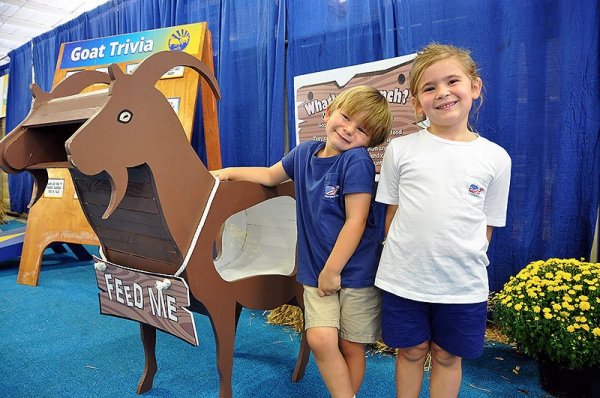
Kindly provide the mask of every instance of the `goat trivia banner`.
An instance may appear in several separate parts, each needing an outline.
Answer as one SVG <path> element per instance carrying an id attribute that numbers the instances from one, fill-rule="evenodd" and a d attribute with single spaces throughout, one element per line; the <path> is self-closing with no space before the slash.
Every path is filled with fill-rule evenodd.
<path id="1" fill-rule="evenodd" d="M 107 65 L 113 63 L 119 63 L 135 61 L 140 61 L 153 54 L 165 50 L 186 52 L 192 54 L 196 54 L 204 37 L 203 23 L 196 23 L 140 32 L 67 43 L 64 46 L 59 68 L 64 69 L 97 65 Z"/>
<path id="2" fill-rule="evenodd" d="M 314 140 L 325 141 L 326 137 L 324 116 L 325 110 L 337 95 L 345 89 L 359 85 L 370 85 L 378 89 L 389 103 L 393 118 L 391 136 L 383 145 L 368 149 L 379 173 L 386 146 L 394 138 L 418 131 L 419 127 L 415 125 L 415 121 L 408 84 L 408 76 L 416 53 L 404 56 L 308 74 L 296 76 L 294 80 L 296 112 L 296 142 Z"/>
<path id="3" fill-rule="evenodd" d="M 189 290 L 188 286 L 183 278 L 146 272 L 120 266 L 98 258 L 94 256 L 95 268 L 97 283 L 100 290 L 99 297 L 101 314 L 109 315 L 134 320 L 148 324 L 160 329 L 196 346 L 198 345 L 196 329 L 192 313 L 185 308 L 190 305 Z"/>

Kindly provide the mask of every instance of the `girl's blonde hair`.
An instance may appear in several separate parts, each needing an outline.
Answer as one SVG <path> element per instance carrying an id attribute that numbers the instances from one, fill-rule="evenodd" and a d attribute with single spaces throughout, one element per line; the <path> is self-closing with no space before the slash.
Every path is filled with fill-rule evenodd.
<path id="1" fill-rule="evenodd" d="M 454 58 L 461 66 L 468 77 L 473 81 L 481 80 L 477 67 L 477 65 L 470 55 L 470 51 L 466 49 L 454 46 L 435 43 L 430 43 L 419 53 L 413 62 L 409 77 L 409 88 L 415 102 L 418 103 L 418 85 L 426 69 L 436 62 L 450 58 Z M 477 112 L 483 103 L 483 92 L 479 95 L 479 102 L 473 112 Z M 425 121 L 425 115 L 417 114 L 415 109 L 415 114 L 417 122 Z M 481 89 L 483 90 L 483 84 L 481 81 Z"/>
<path id="2" fill-rule="evenodd" d="M 366 85 L 360 85 L 345 90 L 338 95 L 334 99 L 327 109 L 330 115 L 336 110 L 340 109 L 352 116 L 360 113 L 364 113 L 363 127 L 370 133 L 370 138 L 368 147 L 374 147 L 383 143 L 390 136 L 392 118 L 388 103 L 386 99 L 376 88 Z"/>

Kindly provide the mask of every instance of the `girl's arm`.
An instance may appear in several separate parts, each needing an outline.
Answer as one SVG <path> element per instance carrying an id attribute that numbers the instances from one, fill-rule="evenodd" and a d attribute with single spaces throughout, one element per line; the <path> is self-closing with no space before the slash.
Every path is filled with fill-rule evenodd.
<path id="1" fill-rule="evenodd" d="M 346 219 L 335 242 L 334 246 L 318 279 L 318 294 L 321 296 L 333 294 L 341 289 L 341 273 L 347 262 L 355 251 L 359 244 L 365 229 L 371 202 L 371 195 L 368 193 L 357 193 L 345 195 Z"/>
<path id="2" fill-rule="evenodd" d="M 493 229 L 493 226 L 489 226 L 488 224 L 486 234 L 488 242 L 489 244 L 491 241 Z"/>
<path id="3" fill-rule="evenodd" d="M 281 161 L 280 161 L 270 167 L 234 167 L 211 171 L 212 174 L 222 180 L 249 181 L 272 187 L 289 179 L 289 178 L 284 169 Z"/>

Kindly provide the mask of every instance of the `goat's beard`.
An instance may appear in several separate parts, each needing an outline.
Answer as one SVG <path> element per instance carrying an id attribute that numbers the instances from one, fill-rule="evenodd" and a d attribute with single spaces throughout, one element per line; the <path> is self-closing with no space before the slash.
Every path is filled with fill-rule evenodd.
<path id="1" fill-rule="evenodd" d="M 111 185 L 111 195 L 109 203 L 107 208 L 102 217 L 103 219 L 107 219 L 117 208 L 120 203 L 124 197 L 127 189 L 128 183 L 128 173 L 126 167 L 121 167 L 110 170 L 106 170 L 107 174 L 108 173 Z"/>

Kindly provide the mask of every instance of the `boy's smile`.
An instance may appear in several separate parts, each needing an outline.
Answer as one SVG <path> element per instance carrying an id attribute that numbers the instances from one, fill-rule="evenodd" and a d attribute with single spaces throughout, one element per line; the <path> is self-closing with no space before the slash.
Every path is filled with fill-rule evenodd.
<path id="1" fill-rule="evenodd" d="M 350 116 L 341 109 L 337 109 L 332 114 L 326 113 L 325 119 L 326 123 L 326 133 L 327 139 L 325 148 L 319 155 L 323 157 L 335 156 L 350 149 L 363 146 L 368 147 L 370 140 L 370 136 L 362 125 L 363 118 L 361 114 Z"/>
<path id="2" fill-rule="evenodd" d="M 434 133 L 449 134 L 461 134 L 468 131 L 467 126 L 469 113 L 474 99 L 480 98 L 481 84 L 480 80 L 472 81 L 457 61 L 451 57 L 436 62 L 427 68 L 421 78 L 415 100 L 415 107 L 417 111 L 426 114 L 431 123 L 430 131 Z"/>

